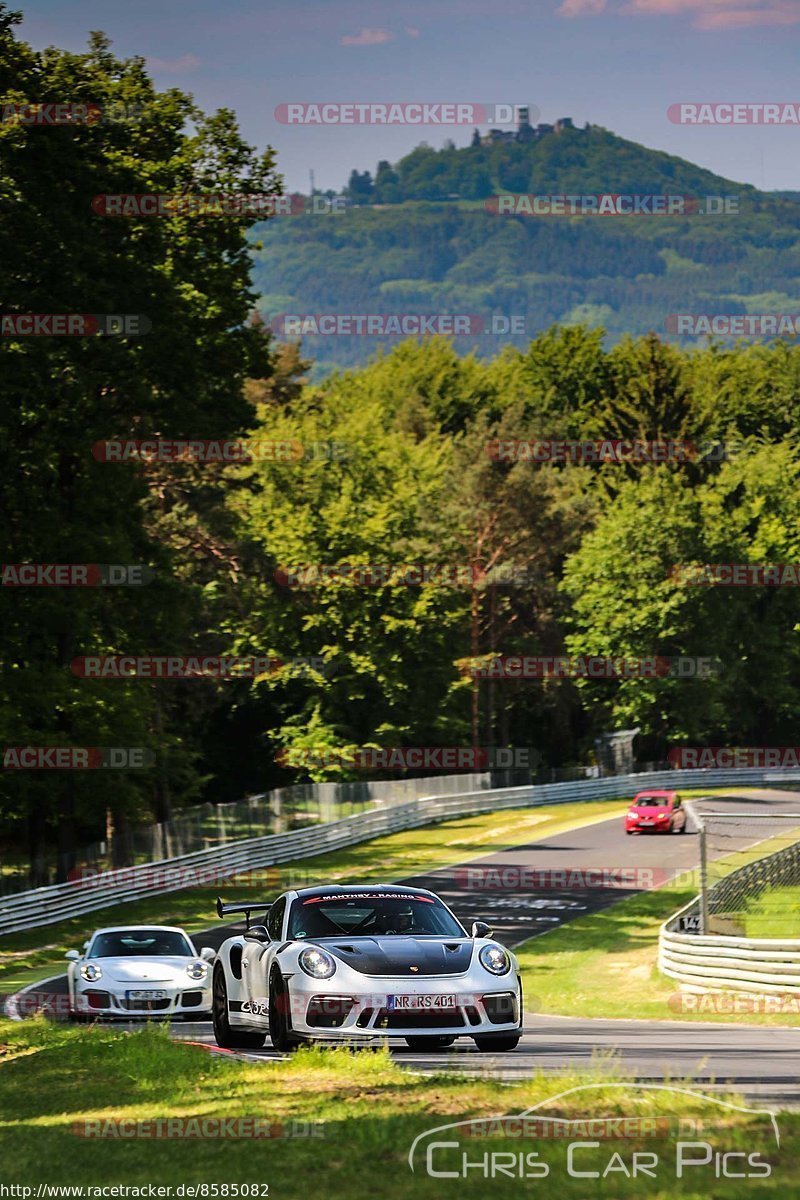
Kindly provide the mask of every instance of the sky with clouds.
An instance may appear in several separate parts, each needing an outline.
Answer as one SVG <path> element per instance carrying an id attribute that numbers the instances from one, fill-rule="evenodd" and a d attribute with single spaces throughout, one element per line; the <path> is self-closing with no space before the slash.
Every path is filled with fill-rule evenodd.
<path id="1" fill-rule="evenodd" d="M 89 30 L 101 29 L 111 37 L 118 56 L 144 55 L 157 86 L 189 90 L 206 111 L 223 106 L 235 109 L 244 135 L 256 146 L 273 145 L 288 187 L 306 191 L 311 168 L 318 188 L 341 188 L 353 168 L 374 170 L 379 157 L 396 160 L 423 140 L 438 148 L 448 136 L 461 146 L 469 140 L 471 128 L 358 126 L 299 126 L 282 124 L 274 115 L 280 104 L 336 102 L 456 102 L 530 104 L 547 123 L 564 116 L 603 125 L 622 136 L 694 161 L 728 178 L 772 189 L 800 189 L 799 126 L 690 127 L 673 124 L 667 117 L 668 106 L 680 102 L 799 102 L 800 0 L 285 0 L 14 0 L 25 16 L 20 34 L 38 49 L 53 44 L 72 50 L 84 48 Z"/>

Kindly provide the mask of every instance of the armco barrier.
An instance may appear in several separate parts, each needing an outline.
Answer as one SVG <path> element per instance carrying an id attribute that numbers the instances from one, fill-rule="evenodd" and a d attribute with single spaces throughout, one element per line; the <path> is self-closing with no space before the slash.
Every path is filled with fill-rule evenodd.
<path id="1" fill-rule="evenodd" d="M 44 926 L 117 904 L 186 889 L 192 870 L 199 875 L 213 871 L 217 878 L 309 857 L 384 835 L 452 818 L 509 808 L 631 797 L 644 788 L 672 787 L 705 788 L 784 781 L 800 782 L 800 770 L 768 771 L 752 768 L 733 770 L 676 770 L 431 797 L 372 810 L 331 822 L 286 833 L 245 840 L 149 864 L 109 871 L 86 882 L 78 880 L 37 889 L 7 897 L 0 901 L 0 935 Z"/>
<path id="2" fill-rule="evenodd" d="M 661 972 L 683 983 L 706 989 L 734 989 L 740 992 L 773 993 L 800 993 L 800 939 L 768 939 L 721 935 L 706 935 L 678 932 L 686 918 L 700 920 L 700 896 L 672 916 L 660 929 L 658 966 Z M 723 911 L 728 895 L 741 895 L 743 885 L 756 895 L 768 887 L 796 881 L 800 847 L 796 843 L 748 863 L 720 879 L 708 892 L 709 910 Z"/>
<path id="3" fill-rule="evenodd" d="M 787 993 L 800 992 L 800 939 L 785 940 L 740 938 L 723 936 L 681 934 L 670 931 L 665 924 L 660 931 L 659 946 L 659 969 L 665 974 L 681 982 L 703 989 L 734 989 L 740 992 L 773 993 Z"/>
<path id="4" fill-rule="evenodd" d="M 115 830 L 113 838 L 77 847 L 72 853 L 61 856 L 50 848 L 40 850 L 35 861 L 36 882 L 29 880 L 31 864 L 0 849 L 0 897 L 65 881 L 84 871 L 97 872 L 138 863 L 151 863 L 202 851 L 240 840 L 264 837 L 366 811 L 376 805 L 408 803 L 423 797 L 524 786 L 532 782 L 531 769 L 489 769 L 485 771 L 423 777 L 290 784 L 232 802 L 195 804 L 174 812 L 168 821 L 136 825 Z M 590 768 L 573 768 L 538 782 L 595 777 Z M 666 769 L 666 762 L 656 766 L 640 766 L 640 770 Z"/>

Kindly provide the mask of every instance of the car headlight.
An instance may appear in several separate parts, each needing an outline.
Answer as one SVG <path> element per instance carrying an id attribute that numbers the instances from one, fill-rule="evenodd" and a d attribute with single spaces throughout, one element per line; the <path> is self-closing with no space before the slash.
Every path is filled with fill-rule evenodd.
<path id="1" fill-rule="evenodd" d="M 201 980 L 205 978 L 207 974 L 208 968 L 206 963 L 200 961 L 189 963 L 186 969 L 187 973 L 192 980 Z"/>
<path id="2" fill-rule="evenodd" d="M 302 951 L 299 957 L 299 965 L 304 972 L 315 979 L 326 979 L 331 977 L 336 969 L 335 959 L 327 952 L 316 947 L 308 947 Z"/>
<path id="3" fill-rule="evenodd" d="M 83 979 L 89 982 L 94 982 L 102 977 L 102 971 L 98 964 L 91 962 L 87 962 L 82 965 L 80 969 L 80 973 Z"/>
<path id="4" fill-rule="evenodd" d="M 505 975 L 510 969 L 511 964 L 510 959 L 506 951 L 500 947 L 495 945 L 487 945 L 482 948 L 479 953 L 479 960 L 481 964 L 486 970 L 495 975 Z"/>

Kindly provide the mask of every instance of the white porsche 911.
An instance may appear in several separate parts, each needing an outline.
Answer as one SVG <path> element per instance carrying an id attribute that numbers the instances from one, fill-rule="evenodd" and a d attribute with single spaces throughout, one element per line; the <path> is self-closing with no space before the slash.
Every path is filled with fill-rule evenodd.
<path id="1" fill-rule="evenodd" d="M 517 958 L 490 936 L 489 925 L 475 921 L 470 936 L 443 901 L 431 892 L 399 885 L 322 886 L 283 893 L 272 905 L 216 903 L 219 916 L 246 912 L 246 932 L 228 938 L 219 950 L 213 971 L 213 1020 L 216 1042 L 223 1047 L 255 1048 L 263 1046 L 267 1032 L 275 1049 L 288 1050 L 302 1041 L 326 1040 L 403 1039 L 413 1049 L 441 1049 L 460 1037 L 471 1037 L 480 1051 L 513 1050 L 522 1033 L 522 995 Z M 265 912 L 265 924 L 250 924 L 252 911 Z"/>
<path id="2" fill-rule="evenodd" d="M 84 945 L 84 952 L 69 951 L 65 957 L 70 960 L 68 969 L 69 1011 L 72 1020 L 103 1018 L 129 1019 L 154 1016 L 208 1019 L 211 1007 L 211 964 L 216 956 L 212 948 L 203 948 L 198 956 L 187 934 L 180 928 L 161 926 L 126 926 L 98 929 Z"/>

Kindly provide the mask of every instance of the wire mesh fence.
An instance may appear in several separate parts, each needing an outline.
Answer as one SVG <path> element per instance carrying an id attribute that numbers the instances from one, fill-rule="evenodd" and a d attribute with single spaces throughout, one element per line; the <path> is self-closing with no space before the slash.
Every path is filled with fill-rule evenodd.
<path id="1" fill-rule="evenodd" d="M 800 937 L 800 808 L 792 812 L 700 813 L 701 893 L 699 928 L 702 933 L 742 937 L 787 939 Z"/>
<path id="2" fill-rule="evenodd" d="M 116 868 L 160 861 L 246 839 L 293 831 L 311 825 L 329 822 L 378 807 L 402 803 L 433 795 L 444 796 L 501 787 L 523 786 L 532 782 L 530 770 L 497 770 L 478 773 L 406 779 L 297 784 L 223 804 L 200 804 L 178 811 L 171 820 L 120 830 L 65 855 L 53 849 L 40 852 L 34 861 L 10 847 L 0 848 L 0 895 L 14 894 L 28 889 L 83 878 Z M 580 768 L 578 777 L 586 777 L 587 768 Z"/>
<path id="3" fill-rule="evenodd" d="M 433 796 L 447 796 L 498 788 L 579 781 L 614 774 L 594 764 L 559 768 L 511 769 L 414 778 L 295 784 L 224 804 L 199 804 L 177 811 L 170 821 L 116 830 L 110 835 L 64 855 L 53 848 L 42 850 L 32 862 L 20 849 L 0 843 L 0 897 L 31 889 L 82 878 L 115 868 L 155 862 L 248 839 L 293 831 L 313 824 L 324 823 L 386 805 L 400 804 Z M 641 773 L 672 769 L 667 762 L 638 763 L 634 769 Z"/>

